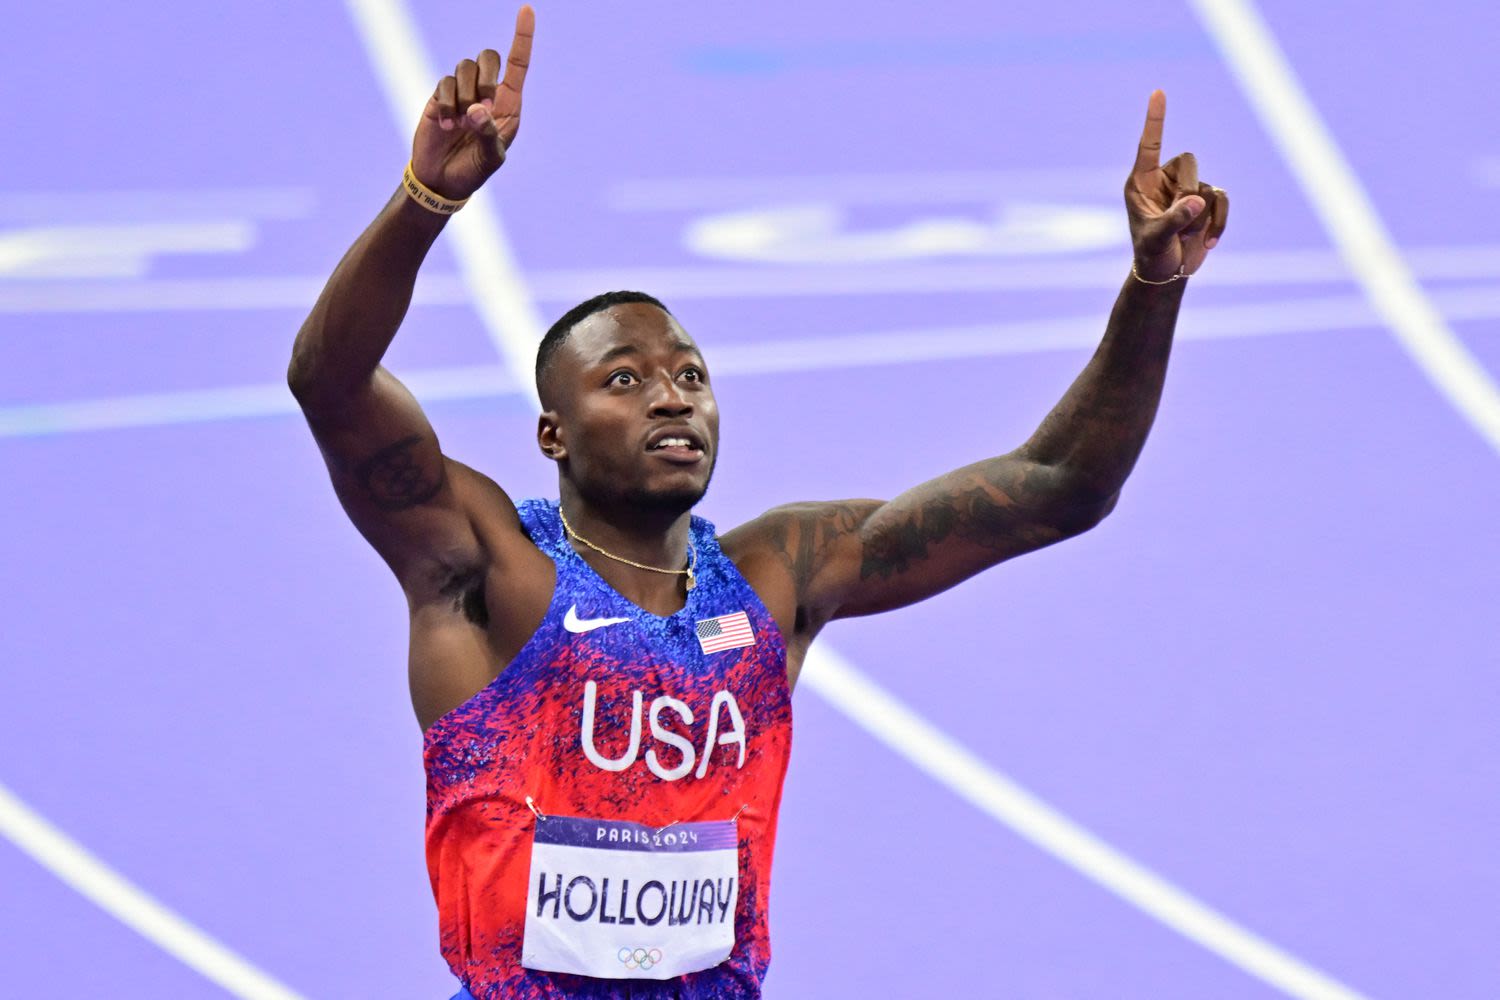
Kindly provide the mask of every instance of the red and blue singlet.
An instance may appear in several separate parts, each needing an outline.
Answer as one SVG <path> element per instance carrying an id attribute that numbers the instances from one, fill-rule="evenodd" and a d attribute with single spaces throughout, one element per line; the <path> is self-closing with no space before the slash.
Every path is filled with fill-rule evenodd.
<path id="1" fill-rule="evenodd" d="M 767 912 L 777 813 L 790 750 L 792 722 L 784 638 L 759 598 L 719 547 L 712 524 L 692 518 L 697 583 L 682 610 L 666 618 L 648 613 L 617 594 L 575 551 L 564 534 L 556 502 L 528 500 L 518 506 L 523 528 L 558 567 L 555 590 L 544 621 L 511 663 L 492 683 L 430 726 L 423 741 L 428 791 L 425 853 L 439 913 L 442 953 L 475 1000 L 537 1000 L 567 997 L 721 999 L 758 997 L 770 958 Z M 528 796 L 541 814 L 629 821 L 656 827 L 738 817 L 738 892 L 734 902 L 734 949 L 721 965 L 667 980 L 607 979 L 529 970 L 521 964 L 533 835 L 540 820 L 527 803 Z"/>

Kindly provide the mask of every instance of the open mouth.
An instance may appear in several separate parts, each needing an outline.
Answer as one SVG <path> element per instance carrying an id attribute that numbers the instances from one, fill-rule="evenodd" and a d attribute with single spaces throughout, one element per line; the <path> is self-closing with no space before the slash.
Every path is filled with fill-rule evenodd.
<path id="1" fill-rule="evenodd" d="M 677 463 L 690 464 L 701 460 L 705 450 L 695 436 L 677 433 L 668 433 L 660 436 L 648 444 L 647 451 L 653 454 Z"/>

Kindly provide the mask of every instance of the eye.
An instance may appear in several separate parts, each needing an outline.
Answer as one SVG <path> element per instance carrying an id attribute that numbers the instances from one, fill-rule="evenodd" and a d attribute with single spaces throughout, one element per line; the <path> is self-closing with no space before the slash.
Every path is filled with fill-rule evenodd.
<path id="1" fill-rule="evenodd" d="M 639 380 L 635 374 L 631 371 L 622 369 L 611 373 L 606 382 L 606 386 L 629 386 L 637 383 Z"/>
<path id="2" fill-rule="evenodd" d="M 701 382 L 705 380 L 702 371 L 695 366 L 689 366 L 682 371 L 678 377 L 683 380 L 691 382 Z"/>

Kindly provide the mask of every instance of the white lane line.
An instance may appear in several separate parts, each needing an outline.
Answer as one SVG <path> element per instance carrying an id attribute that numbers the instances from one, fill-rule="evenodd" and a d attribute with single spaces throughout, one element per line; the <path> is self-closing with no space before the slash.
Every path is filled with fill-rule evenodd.
<path id="1" fill-rule="evenodd" d="M 295 414 L 301 413 L 283 381 L 211 389 L 139 394 L 0 408 L 0 437 L 31 437 L 87 431 L 123 429 Z M 517 387 L 506 368 L 494 364 L 430 369 L 402 375 L 403 382 L 424 402 L 484 398 L 515 394 Z"/>
<path id="2" fill-rule="evenodd" d="M 537 298 L 580 300 L 607 288 L 640 288 L 672 304 L 685 299 L 876 295 L 1117 288 L 1122 280 L 1121 261 L 1129 250 L 1122 244 L 1119 252 L 1102 255 L 1070 255 L 1052 260 L 920 260 L 875 264 L 757 265 L 638 266 L 543 270 L 526 275 Z M 1349 280 L 1341 261 L 1329 251 L 1313 250 L 1242 255 L 1214 273 L 1215 286 L 1338 284 Z M 1500 274 L 1500 250 L 1496 248 L 1487 277 Z"/>
<path id="3" fill-rule="evenodd" d="M 918 262 L 896 266 L 637 266 L 537 270 L 524 275 L 527 286 L 535 299 L 572 303 L 612 288 L 636 288 L 675 303 L 681 300 L 748 297 L 837 296 L 1116 288 L 1121 282 L 1120 255 L 1071 257 L 1066 261 Z M 64 313 L 310 309 L 327 276 L 288 276 L 0 281 L 0 314 Z M 1353 280 L 1338 254 L 1326 250 L 1238 251 L 1215 263 L 1211 288 L 1337 285 Z M 1500 243 L 1413 248 L 1406 252 L 1409 265 L 1416 276 L 1447 283 L 1500 277 Z M 414 290 L 413 306 L 473 306 L 470 294 L 459 275 L 423 272 Z"/>
<path id="4" fill-rule="evenodd" d="M 536 396 L 531 379 L 522 377 L 533 369 L 536 347 L 545 329 L 504 232 L 492 187 L 504 187 L 504 167 L 494 182 L 482 189 L 447 223 L 465 286 L 497 350 L 533 400 Z M 372 67 L 384 91 L 399 133 L 408 143 L 425 104 L 440 76 L 421 46 L 419 26 L 402 0 L 345 0 L 369 56 Z M 399 179 L 399 170 L 391 175 L 393 186 Z"/>
<path id="5" fill-rule="evenodd" d="M 1093 348 L 1101 335 L 1100 317 L 1090 315 L 1018 323 L 798 337 L 711 345 L 707 354 L 715 378 L 1006 356 L 1025 353 Z M 298 410 L 282 381 L 199 390 L 180 390 L 0 407 L 0 439 L 297 414 Z M 1377 327 L 1380 318 L 1362 294 L 1195 308 L 1177 335 L 1180 342 L 1304 334 L 1321 334 Z M 423 403 L 504 397 L 519 393 L 522 387 L 503 365 L 476 365 L 407 370 L 400 377 Z M 1444 290 L 1434 295 L 1450 320 L 1500 319 L 1500 287 L 1487 285 Z"/>
<path id="6" fill-rule="evenodd" d="M 1364 999 L 1199 904 L 995 774 L 938 730 L 856 672 L 824 646 L 810 652 L 811 675 L 824 674 L 822 681 L 809 678 L 813 688 L 882 741 L 957 793 L 1175 930 L 1258 976 L 1305 1000 L 1360 1000 Z M 348 0 L 352 5 L 368 7 L 404 31 L 388 38 L 396 53 L 369 44 L 372 59 L 397 58 L 416 67 L 428 62 L 421 53 L 421 37 L 401 0 Z M 537 330 L 524 327 L 507 332 L 491 331 L 498 344 L 526 339 Z M 514 352 L 501 351 L 515 378 L 525 384 L 530 363 L 518 365 Z M 497 283 L 522 284 L 520 272 L 491 275 Z M 1029 809 L 1006 808 L 1006 798 L 1014 806 L 1019 792 Z M 408 128 L 404 111 L 396 106 L 398 129 Z M 480 310 L 486 324 L 497 321 L 498 312 Z M 477 225 L 499 227 L 497 218 L 486 216 Z M 1102 318 L 1093 319 L 1095 338 L 1101 335 Z M 467 243 L 456 248 L 461 257 L 470 250 Z M 504 243 L 498 231 L 487 242 Z"/>
<path id="7" fill-rule="evenodd" d="M 1363 1000 L 1363 996 L 1214 910 L 1109 845 L 1002 774 L 891 695 L 826 646 L 815 644 L 810 650 L 799 683 L 813 689 L 858 726 L 940 784 L 1068 866 L 1195 943 L 1290 996 L 1310 1000 Z"/>
<path id="8" fill-rule="evenodd" d="M 113 917 L 229 993 L 244 1000 L 302 1000 L 302 996 L 259 969 L 204 932 L 196 928 L 115 871 L 0 785 L 0 833 L 52 874 Z"/>
<path id="9" fill-rule="evenodd" d="M 1447 324 L 1419 286 L 1383 224 L 1369 196 L 1300 83 L 1294 71 L 1252 0 L 1189 0 L 1271 138 L 1282 153 L 1329 237 L 1370 299 L 1413 361 L 1496 451 L 1500 451 L 1500 390 Z"/>
<path id="10" fill-rule="evenodd" d="M 207 220 L 39 225 L 0 231 L 0 281 L 90 279 L 138 279 L 146 274 L 157 257 L 181 255 L 195 256 L 240 254 L 254 246 L 259 232 L 250 220 Z"/>
<path id="11" fill-rule="evenodd" d="M 50 191 L 0 190 L 0 225 L 132 222 L 242 219 L 292 220 L 310 216 L 317 204 L 316 191 L 309 187 L 254 187 L 222 189 L 126 190 L 109 191 L 77 189 Z"/>
<path id="12" fill-rule="evenodd" d="M 303 313 L 311 309 L 327 280 L 326 276 L 277 276 L 197 278 L 148 278 L 136 280 L 74 280 L 0 281 L 0 314 L 152 312 L 288 309 Z M 421 277 L 413 293 L 413 306 L 472 305 L 459 276 L 432 274 Z M 273 336 L 284 336 L 285 328 L 267 330 Z"/>

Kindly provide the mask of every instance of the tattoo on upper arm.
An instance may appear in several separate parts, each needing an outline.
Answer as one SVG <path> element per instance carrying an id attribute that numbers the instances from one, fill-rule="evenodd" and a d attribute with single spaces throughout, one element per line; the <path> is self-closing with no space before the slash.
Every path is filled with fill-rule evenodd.
<path id="1" fill-rule="evenodd" d="M 369 499 L 381 510 L 396 512 L 407 510 L 431 501 L 442 488 L 444 480 L 443 466 L 440 459 L 435 475 L 422 467 L 416 452 L 423 440 L 421 436 L 413 435 L 383 448 L 355 468 L 355 476 Z"/>
<path id="2" fill-rule="evenodd" d="M 820 503 L 795 506 L 785 510 L 784 516 L 772 522 L 771 533 L 774 548 L 800 591 L 804 590 L 839 539 L 855 532 L 874 509 L 879 506 L 877 501 Z"/>

